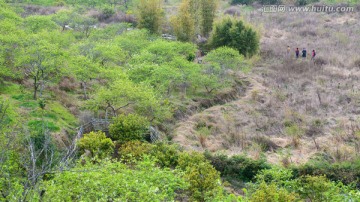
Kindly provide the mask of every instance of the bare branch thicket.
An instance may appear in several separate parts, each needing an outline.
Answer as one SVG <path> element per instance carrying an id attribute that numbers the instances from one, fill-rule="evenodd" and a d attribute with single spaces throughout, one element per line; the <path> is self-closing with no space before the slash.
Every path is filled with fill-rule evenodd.
<path id="1" fill-rule="evenodd" d="M 27 131 L 25 133 L 25 150 L 22 156 L 21 162 L 26 171 L 27 179 L 23 184 L 24 188 L 23 199 L 27 199 L 26 198 L 30 191 L 36 190 L 39 181 L 41 181 L 46 174 L 61 172 L 70 168 L 74 159 L 75 159 L 77 148 L 76 144 L 77 140 L 82 135 L 77 134 L 69 146 L 63 149 L 60 153 L 60 155 L 55 155 L 55 152 L 58 152 L 53 144 L 53 140 L 50 132 L 47 126 L 43 124 L 41 134 L 45 137 L 39 146 L 37 144 L 31 134 Z"/>

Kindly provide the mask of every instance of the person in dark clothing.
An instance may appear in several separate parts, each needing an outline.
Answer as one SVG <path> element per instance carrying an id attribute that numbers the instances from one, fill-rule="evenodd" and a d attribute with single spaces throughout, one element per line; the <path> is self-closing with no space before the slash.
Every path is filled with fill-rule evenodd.
<path id="1" fill-rule="evenodd" d="M 303 48 L 302 53 L 302 57 L 305 58 L 306 58 L 307 54 L 307 52 L 305 48 Z"/>
<path id="2" fill-rule="evenodd" d="M 296 58 L 299 58 L 299 48 L 296 48 L 295 54 L 296 52 Z"/>
<path id="3" fill-rule="evenodd" d="M 314 60 L 316 55 L 316 54 L 315 50 L 312 50 L 312 55 L 311 60 Z"/>

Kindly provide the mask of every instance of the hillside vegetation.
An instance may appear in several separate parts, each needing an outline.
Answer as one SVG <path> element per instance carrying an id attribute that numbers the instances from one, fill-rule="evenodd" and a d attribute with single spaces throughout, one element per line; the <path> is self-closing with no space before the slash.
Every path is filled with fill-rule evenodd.
<path id="1" fill-rule="evenodd" d="M 263 13 L 256 9 L 259 5 L 279 2 L 248 2 L 205 0 L 94 0 L 90 1 L 50 0 L 15 1 L 0 0 L 0 201 L 356 201 L 360 200 L 359 183 L 360 171 L 359 80 L 360 61 L 359 52 L 360 16 L 358 12 L 342 13 Z M 293 52 L 296 47 L 318 51 L 315 60 L 295 58 Z M 306 4 L 314 2 L 281 2 L 287 4 Z M 286 54 L 287 46 L 291 46 L 291 52 Z M 357 6 L 355 1 L 345 5 Z"/>

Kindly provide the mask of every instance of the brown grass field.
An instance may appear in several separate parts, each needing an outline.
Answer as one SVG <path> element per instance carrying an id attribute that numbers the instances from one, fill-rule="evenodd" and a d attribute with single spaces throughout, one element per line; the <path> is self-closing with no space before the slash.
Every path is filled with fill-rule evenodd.
<path id="1" fill-rule="evenodd" d="M 240 7 L 232 7 L 233 11 L 238 9 L 241 18 L 257 27 L 261 33 L 261 58 L 254 66 L 251 72 L 246 74 L 238 73 L 242 78 L 250 83 L 245 95 L 234 101 L 221 105 L 214 106 L 191 116 L 178 123 L 173 135 L 173 140 L 187 149 L 216 152 L 222 152 L 230 155 L 245 154 L 255 158 L 265 155 L 268 160 L 273 163 L 286 164 L 290 163 L 301 164 L 318 155 L 325 156 L 335 162 L 351 159 L 360 153 L 360 136 L 360 88 L 360 12 L 346 13 L 262 13 L 258 11 L 245 12 Z M 305 59 L 295 59 L 295 47 L 307 49 L 309 56 Z M 310 53 L 314 48 L 317 52 L 316 61 L 310 61 Z M 287 45 L 291 47 L 291 55 L 286 54 Z M 294 127 L 289 129 L 289 122 Z"/>

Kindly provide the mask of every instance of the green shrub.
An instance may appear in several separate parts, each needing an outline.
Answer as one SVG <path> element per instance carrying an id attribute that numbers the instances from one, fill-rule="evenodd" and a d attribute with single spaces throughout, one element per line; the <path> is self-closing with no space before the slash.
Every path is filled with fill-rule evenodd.
<path id="1" fill-rule="evenodd" d="M 170 145 L 161 142 L 154 145 L 146 142 L 134 141 L 130 141 L 121 145 L 118 152 L 122 161 L 128 163 L 136 161 L 142 160 L 146 154 L 154 158 L 155 162 L 161 167 L 175 168 L 178 164 L 179 152 L 178 148 L 172 145 Z"/>
<path id="2" fill-rule="evenodd" d="M 182 177 L 182 173 L 167 169 L 159 169 L 152 160 L 146 158 L 135 166 L 131 168 L 119 162 L 103 161 L 98 164 L 92 164 L 78 165 L 70 170 L 56 173 L 54 178 L 48 181 L 45 181 L 41 187 L 45 191 L 43 197 L 43 201 L 52 201 L 56 202 L 61 201 L 137 201 L 141 200 L 152 201 L 175 201 L 176 194 L 187 188 L 187 184 Z"/>
<path id="3" fill-rule="evenodd" d="M 120 149 L 119 150 L 119 154 L 121 158 L 122 161 L 126 163 L 130 163 L 136 161 L 142 160 L 145 154 L 147 154 L 151 151 L 153 146 L 150 144 L 145 142 L 141 142 L 136 140 L 137 141 L 130 141 L 123 144 L 122 144 Z"/>
<path id="4" fill-rule="evenodd" d="M 262 182 L 259 187 L 251 196 L 249 201 L 252 202 L 266 201 L 267 202 L 291 202 L 296 201 L 297 197 L 296 193 L 292 193 L 283 188 L 279 188 L 274 184 L 267 184 L 264 182 Z"/>
<path id="5" fill-rule="evenodd" d="M 358 188 L 360 187 L 360 160 L 356 160 L 352 162 L 347 162 L 337 163 L 333 164 L 323 160 L 317 160 L 315 161 L 311 161 L 304 165 L 299 166 L 291 168 L 295 176 L 298 177 L 309 175 L 325 175 L 329 179 L 333 181 L 340 181 L 345 184 L 349 185 L 350 184 L 355 183 Z"/>
<path id="6" fill-rule="evenodd" d="M 101 132 L 91 132 L 89 133 L 84 135 L 84 137 L 79 140 L 77 144 L 82 152 L 86 152 L 84 151 L 87 150 L 91 152 L 92 157 L 98 157 L 103 158 L 109 155 L 113 152 L 114 148 L 114 145 L 110 138 L 106 137 L 105 133 Z"/>
<path id="7" fill-rule="evenodd" d="M 145 134 L 148 130 L 149 125 L 149 121 L 144 117 L 134 114 L 131 114 L 127 115 L 120 115 L 119 117 L 115 118 L 113 124 L 111 124 L 109 129 L 110 133 L 110 138 L 115 141 L 119 141 L 120 143 L 124 143 L 128 141 L 136 140 L 140 140 L 141 141 L 145 139 Z"/>
<path id="8" fill-rule="evenodd" d="M 213 31 L 211 36 L 210 43 L 213 48 L 219 48 L 217 47 L 227 46 L 238 50 L 240 54 L 250 57 L 254 55 L 258 52 L 259 48 L 259 36 L 257 32 L 253 28 L 249 26 L 244 24 L 242 20 L 235 20 L 227 18 L 215 24 Z"/>
<path id="9" fill-rule="evenodd" d="M 101 18 L 103 18 L 105 20 L 109 18 L 115 14 L 115 10 L 113 8 L 109 7 L 106 7 L 102 9 L 102 14 Z"/>
<path id="10" fill-rule="evenodd" d="M 329 181 L 325 176 L 305 176 L 301 178 L 300 185 L 298 191 L 301 195 L 303 199 L 307 199 L 307 200 L 316 202 L 327 201 L 346 201 L 345 197 L 346 198 L 342 185 L 337 183 Z"/>
<path id="11" fill-rule="evenodd" d="M 192 201 L 206 201 L 204 200 L 212 201 L 213 198 L 217 196 L 217 194 L 221 189 L 220 173 L 206 160 L 203 154 L 198 153 L 194 152 L 190 153 L 184 152 L 180 154 L 178 162 L 178 168 L 179 168 L 185 171 L 184 179 L 190 184 L 188 190 L 191 197 Z"/>
<path id="12" fill-rule="evenodd" d="M 212 155 L 209 153 L 204 154 L 208 160 L 210 160 L 211 164 L 220 172 L 222 177 L 232 179 L 236 179 L 240 181 L 245 181 L 247 182 L 253 180 L 258 172 L 265 169 L 269 169 L 270 167 L 266 162 L 266 161 L 262 159 L 258 160 L 253 160 L 249 158 L 242 156 L 236 156 L 228 157 L 225 155 L 217 154 L 219 155 Z"/>
<path id="13" fill-rule="evenodd" d="M 238 51 L 232 48 L 226 47 L 220 47 L 216 49 L 207 54 L 205 58 L 205 61 L 215 65 L 219 65 L 220 68 L 224 70 L 231 69 L 240 69 L 245 66 L 247 65 L 244 60 L 244 56 L 240 55 Z"/>
<path id="14" fill-rule="evenodd" d="M 204 155 L 200 153 L 196 152 L 184 152 L 180 154 L 178 160 L 178 167 L 183 170 L 186 170 L 187 167 L 196 165 L 200 162 L 205 162 L 207 161 Z"/>
<path id="15" fill-rule="evenodd" d="M 157 143 L 152 149 L 150 153 L 152 155 L 151 156 L 155 157 L 157 164 L 162 167 L 169 167 L 173 168 L 177 166 L 178 162 L 179 155 L 179 151 L 177 147 L 173 145 L 169 145 L 164 143 Z"/>

